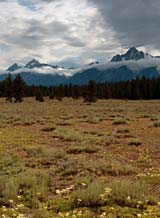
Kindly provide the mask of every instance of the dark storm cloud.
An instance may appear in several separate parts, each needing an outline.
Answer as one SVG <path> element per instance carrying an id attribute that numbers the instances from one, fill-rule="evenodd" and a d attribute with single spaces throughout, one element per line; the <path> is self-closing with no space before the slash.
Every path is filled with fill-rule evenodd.
<path id="1" fill-rule="evenodd" d="M 145 46 L 149 45 L 156 48 L 160 48 L 160 36 L 159 38 L 160 32 L 160 0 L 111 0 L 113 1 L 107 0 L 89 0 L 90 2 L 95 4 L 98 8 L 105 22 L 109 23 L 114 32 L 116 39 L 120 42 L 122 46 L 126 46 L 127 47 L 135 45 L 136 46 Z"/>

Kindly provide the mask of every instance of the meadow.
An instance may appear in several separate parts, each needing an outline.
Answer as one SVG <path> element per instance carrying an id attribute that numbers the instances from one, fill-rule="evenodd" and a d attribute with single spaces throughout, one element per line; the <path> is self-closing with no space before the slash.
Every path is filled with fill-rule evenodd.
<path id="1" fill-rule="evenodd" d="M 100 100 L 95 103 L 83 103 L 83 100 L 74 100 L 67 98 L 62 101 L 45 99 L 43 103 L 37 102 L 31 98 L 27 98 L 21 103 L 6 103 L 4 98 L 0 100 L 0 217 L 5 218 L 59 218 L 63 217 L 76 218 L 129 218 L 140 217 L 153 218 L 160 217 L 160 101 L 156 100 L 152 101 Z"/>

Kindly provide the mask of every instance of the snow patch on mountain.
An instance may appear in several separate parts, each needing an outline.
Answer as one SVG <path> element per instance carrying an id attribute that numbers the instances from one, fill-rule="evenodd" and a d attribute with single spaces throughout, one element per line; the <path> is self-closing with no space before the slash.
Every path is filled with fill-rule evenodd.
<path id="1" fill-rule="evenodd" d="M 38 60 L 34 59 L 29 62 L 24 66 L 23 67 L 18 65 L 19 64 L 14 64 L 5 71 L 6 73 L 11 72 L 12 74 L 25 73 L 49 74 L 54 75 L 58 75 L 62 76 L 71 77 L 76 74 L 78 73 L 82 73 L 87 70 L 94 69 L 96 69 L 100 71 L 106 71 L 110 69 L 116 69 L 120 68 L 124 66 L 126 67 L 134 73 L 136 74 L 140 71 L 144 69 L 154 67 L 160 72 L 160 58 L 158 57 L 153 57 L 153 56 L 138 50 L 134 47 L 131 47 L 125 54 L 119 55 L 119 54 L 113 57 L 111 61 L 105 64 L 101 64 L 97 61 L 92 62 L 83 66 L 79 68 L 72 68 L 68 69 L 54 65 L 47 64 L 43 63 L 40 63 Z"/>

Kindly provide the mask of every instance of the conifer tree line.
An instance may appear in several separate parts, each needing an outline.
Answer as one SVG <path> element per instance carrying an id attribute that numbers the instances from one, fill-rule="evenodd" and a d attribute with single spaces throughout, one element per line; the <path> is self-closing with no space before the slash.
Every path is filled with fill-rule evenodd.
<path id="1" fill-rule="evenodd" d="M 3 81 L 0 84 L 0 96 L 2 97 L 6 97 L 6 101 L 11 102 L 13 101 L 13 97 L 14 98 L 14 102 L 22 102 L 23 100 L 24 95 L 25 97 L 24 91 L 25 83 L 21 77 L 20 74 L 17 75 L 13 81 L 10 73 L 7 78 Z"/>
<path id="2" fill-rule="evenodd" d="M 100 83 L 98 84 L 94 81 L 89 81 L 88 85 L 72 85 L 72 84 L 56 86 L 52 86 L 48 87 L 44 86 L 36 86 L 34 85 L 30 86 L 26 85 L 19 73 L 16 77 L 12 78 L 11 74 L 9 74 L 6 79 L 0 82 L 0 97 L 5 97 L 7 102 L 22 102 L 24 97 L 34 97 L 38 101 L 43 102 L 45 97 L 49 97 L 49 99 L 56 99 L 60 101 L 65 97 L 71 97 L 74 99 L 84 98 L 84 102 L 95 102 L 99 99 L 128 99 L 132 100 L 149 99 L 160 99 L 160 78 L 148 79 L 144 77 L 135 79 L 130 81 L 114 83 Z"/>

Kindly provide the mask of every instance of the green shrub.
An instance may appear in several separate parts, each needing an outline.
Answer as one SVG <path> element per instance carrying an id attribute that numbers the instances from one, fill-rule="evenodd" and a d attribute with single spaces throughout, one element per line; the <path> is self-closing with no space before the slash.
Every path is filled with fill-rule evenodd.
<path id="1" fill-rule="evenodd" d="M 82 146 L 78 145 L 80 146 L 72 145 L 68 147 L 67 152 L 67 153 L 72 154 L 87 153 L 94 153 L 98 151 L 98 147 L 94 146 Z"/>
<path id="2" fill-rule="evenodd" d="M 17 157 L 13 155 L 11 156 L 4 156 L 0 157 L 0 168 L 1 176 L 8 176 L 6 175 L 10 176 L 9 175 L 12 177 L 13 175 L 17 175 L 19 172 L 23 172 L 24 170 L 24 164 L 22 162 L 18 161 Z"/>
<path id="3" fill-rule="evenodd" d="M 159 185 L 160 183 L 160 176 L 158 175 L 146 175 L 148 176 L 144 176 L 143 179 L 147 184 L 155 185 Z"/>
<path id="4" fill-rule="evenodd" d="M 114 161 L 112 165 L 111 163 L 111 167 L 107 169 L 107 173 L 113 176 L 128 175 L 135 174 L 137 170 L 136 169 L 136 168 L 129 164 L 123 164 L 119 162 L 116 161 L 115 163 Z"/>
<path id="5" fill-rule="evenodd" d="M 140 146 L 142 144 L 140 140 L 138 139 L 131 139 L 128 143 L 128 145 L 135 146 Z"/>
<path id="6" fill-rule="evenodd" d="M 105 186 L 105 184 L 103 182 L 95 181 L 91 183 L 85 188 L 84 187 L 80 188 L 73 193 L 72 197 L 72 201 L 73 207 L 96 207 L 101 205 L 102 204 L 101 199 L 101 194 L 103 194 Z"/>
<path id="7" fill-rule="evenodd" d="M 55 130 L 57 128 L 53 127 L 45 127 L 44 129 L 43 127 L 41 131 L 47 132 L 51 132 Z"/>
<path id="8" fill-rule="evenodd" d="M 50 185 L 50 178 L 48 174 L 41 172 L 37 173 L 31 172 L 33 171 L 29 171 L 19 175 L 15 180 L 18 187 L 18 194 L 22 196 L 23 201 L 24 201 L 26 206 L 33 208 L 37 208 L 39 204 L 39 200 L 42 199 L 40 200 L 44 199 L 47 193 L 49 185 Z"/>
<path id="9" fill-rule="evenodd" d="M 63 149 L 59 148 L 48 148 L 50 149 L 45 149 L 44 153 L 44 157 L 46 157 L 48 159 L 56 159 L 54 160 L 62 159 L 66 159 L 66 153 Z"/>
<path id="10" fill-rule="evenodd" d="M 25 148 L 26 151 L 28 155 L 30 155 L 32 157 L 41 157 L 45 158 L 45 156 L 48 160 L 52 158 L 54 159 L 58 159 L 65 158 L 66 153 L 63 149 L 57 148 L 45 148 L 41 146 L 36 146 L 38 147 L 33 147 Z"/>
<path id="11" fill-rule="evenodd" d="M 42 146 L 38 146 L 36 147 L 30 147 L 25 149 L 28 155 L 31 156 L 36 157 L 37 156 L 41 156 L 44 152 L 44 148 Z"/>
<path id="12" fill-rule="evenodd" d="M 79 131 L 75 129 L 69 128 L 57 128 L 54 132 L 53 137 L 56 137 L 66 141 L 81 143 L 90 144 L 94 144 L 94 145 L 98 144 L 104 145 L 109 144 L 114 142 L 114 138 L 106 134 L 102 134 L 98 135 L 98 134 L 86 133 Z"/>
<path id="13" fill-rule="evenodd" d="M 53 218 L 53 214 L 49 211 L 48 211 L 45 209 L 39 209 L 37 210 L 36 210 L 33 216 L 33 218 Z"/>
<path id="14" fill-rule="evenodd" d="M 0 204 L 2 205 L 9 201 L 9 199 L 15 199 L 17 197 L 18 189 L 18 184 L 17 184 L 15 179 L 12 177 L 4 176 L 2 177 L 1 175 L 0 180 L 0 191 L 1 195 L 0 200 Z"/>
<path id="15" fill-rule="evenodd" d="M 120 125 L 127 124 L 127 123 L 126 119 L 122 118 L 115 118 L 113 122 L 113 125 Z"/>
<path id="16" fill-rule="evenodd" d="M 62 199 L 58 200 L 58 201 L 56 205 L 57 210 L 62 212 L 71 211 L 73 209 L 73 205 L 71 200 L 69 199 Z"/>
<path id="17" fill-rule="evenodd" d="M 86 120 L 88 123 L 95 124 L 100 123 L 98 122 L 102 121 L 102 119 L 98 117 L 93 117 L 95 116 L 91 117 Z"/>
<path id="18" fill-rule="evenodd" d="M 130 129 L 126 127 L 122 127 L 118 129 L 117 128 L 117 133 L 129 133 L 130 131 Z"/>
<path id="19" fill-rule="evenodd" d="M 154 122 L 153 126 L 156 127 L 160 127 L 160 120 L 159 120 L 155 122 Z"/>
<path id="20" fill-rule="evenodd" d="M 115 160 L 106 161 L 105 159 L 99 159 L 95 161 L 89 161 L 82 164 L 85 164 L 85 168 L 91 172 L 93 172 L 98 175 L 109 175 L 113 176 L 126 175 L 135 174 L 137 171 L 137 169 L 131 165 L 129 164 L 125 164 Z"/>
<path id="21" fill-rule="evenodd" d="M 111 184 L 112 194 L 111 198 L 112 202 L 117 204 L 121 206 L 137 207 L 138 204 L 141 204 L 138 206 L 144 207 L 145 203 L 145 191 L 146 189 L 145 184 L 139 181 L 135 182 L 125 181 L 126 180 L 122 180 L 120 181 L 115 181 Z"/>
<path id="22" fill-rule="evenodd" d="M 83 133 L 82 135 L 79 131 L 69 128 L 71 129 L 63 128 L 57 128 L 54 132 L 54 137 L 57 137 L 64 140 L 69 141 L 82 141 L 83 139 Z"/>

